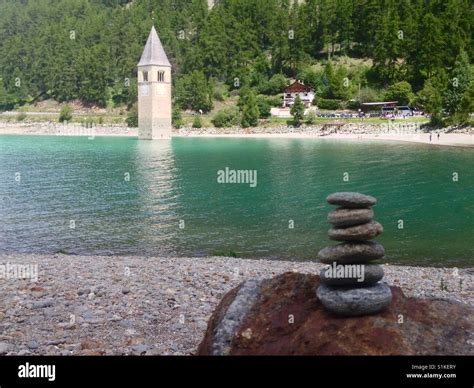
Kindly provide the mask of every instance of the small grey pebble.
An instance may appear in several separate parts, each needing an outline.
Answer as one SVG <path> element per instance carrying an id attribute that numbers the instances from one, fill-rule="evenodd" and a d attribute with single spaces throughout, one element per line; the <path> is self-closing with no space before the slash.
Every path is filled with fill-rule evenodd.
<path id="1" fill-rule="evenodd" d="M 29 349 L 33 350 L 38 349 L 39 345 L 38 342 L 33 340 L 34 341 L 29 341 L 27 345 Z"/>

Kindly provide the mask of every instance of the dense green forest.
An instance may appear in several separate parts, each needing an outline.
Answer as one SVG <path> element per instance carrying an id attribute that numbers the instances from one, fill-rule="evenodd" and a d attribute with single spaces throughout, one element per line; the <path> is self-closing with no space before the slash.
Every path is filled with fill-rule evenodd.
<path id="1" fill-rule="evenodd" d="M 132 105 L 136 100 L 136 66 L 152 24 L 156 27 L 173 66 L 175 104 L 183 108 L 210 110 L 215 99 L 220 99 L 242 90 L 259 103 L 275 104 L 275 97 L 264 101 L 253 96 L 274 96 L 281 92 L 290 77 L 301 79 L 315 88 L 318 105 L 346 107 L 359 101 L 395 98 L 402 103 L 417 104 L 435 117 L 462 115 L 473 111 L 474 87 L 471 61 L 474 57 L 473 32 L 474 12 L 471 0 L 308 0 L 299 2 L 287 0 L 219 0 L 211 10 L 205 0 L 0 0 L 0 109 L 10 109 L 19 105 L 50 98 L 60 101 L 80 100 L 86 104 L 105 106 Z M 362 59 L 355 65 L 350 65 L 350 59 Z"/>

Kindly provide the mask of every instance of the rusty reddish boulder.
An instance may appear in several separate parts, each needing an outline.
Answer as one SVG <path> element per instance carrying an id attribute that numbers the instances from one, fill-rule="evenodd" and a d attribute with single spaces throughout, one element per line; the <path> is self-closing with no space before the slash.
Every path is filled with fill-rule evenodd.
<path id="1" fill-rule="evenodd" d="M 206 334 L 198 349 L 198 355 L 469 355 L 473 355 L 474 307 L 456 302 L 438 299 L 407 298 L 399 287 L 392 287 L 393 301 L 384 311 L 372 316 L 345 318 L 337 317 L 326 311 L 318 300 L 315 291 L 319 285 L 319 276 L 295 273 L 285 273 L 274 278 L 242 284 L 225 295 L 210 319 Z"/>

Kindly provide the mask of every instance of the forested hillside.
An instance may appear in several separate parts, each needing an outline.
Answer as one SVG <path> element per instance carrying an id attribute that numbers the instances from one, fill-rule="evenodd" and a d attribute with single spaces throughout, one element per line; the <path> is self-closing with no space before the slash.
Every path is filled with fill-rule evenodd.
<path id="1" fill-rule="evenodd" d="M 318 99 L 344 102 L 391 97 L 415 101 L 433 114 L 454 113 L 471 109 L 474 96 L 470 59 L 474 58 L 473 32 L 474 14 L 471 0 L 308 0 L 299 3 L 287 0 L 221 0 L 209 11 L 206 0 L 0 0 L 0 109 L 6 109 L 29 102 L 52 98 L 59 101 L 79 100 L 101 106 L 132 105 L 136 99 L 136 66 L 151 26 L 155 24 L 173 66 L 175 89 L 175 102 L 183 108 L 210 110 L 214 98 L 221 99 L 233 89 L 249 88 L 257 95 L 274 95 L 281 92 L 289 77 L 298 77 L 315 87 Z M 338 59 L 345 58 L 365 58 L 358 66 L 346 66 Z"/>

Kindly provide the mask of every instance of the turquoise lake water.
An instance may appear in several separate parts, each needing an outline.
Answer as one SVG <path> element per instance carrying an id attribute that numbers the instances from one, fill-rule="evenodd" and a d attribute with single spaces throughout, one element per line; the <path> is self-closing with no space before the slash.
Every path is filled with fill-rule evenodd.
<path id="1" fill-rule="evenodd" d="M 158 255 L 199 256 L 235 252 L 238 256 L 301 260 L 314 259 L 319 249 L 335 243 L 328 241 L 326 216 L 332 207 L 325 202 L 326 195 L 338 191 L 358 191 L 378 197 L 379 202 L 375 209 L 376 219 L 383 224 L 385 231 L 378 240 L 385 246 L 388 261 L 402 264 L 469 266 L 474 265 L 474 149 L 444 148 L 393 142 L 345 141 L 317 139 L 258 139 L 176 138 L 168 142 L 139 141 L 134 138 L 100 138 L 45 136 L 0 136 L 0 252 L 66 252 L 74 254 Z M 257 170 L 257 185 L 253 188 L 246 184 L 218 184 L 217 172 L 226 168 L 238 170 Z M 453 172 L 458 174 L 459 182 L 453 182 Z M 343 181 L 344 173 L 349 173 L 349 181 Z M 403 220 L 403 229 L 399 229 L 399 220 Z"/>

